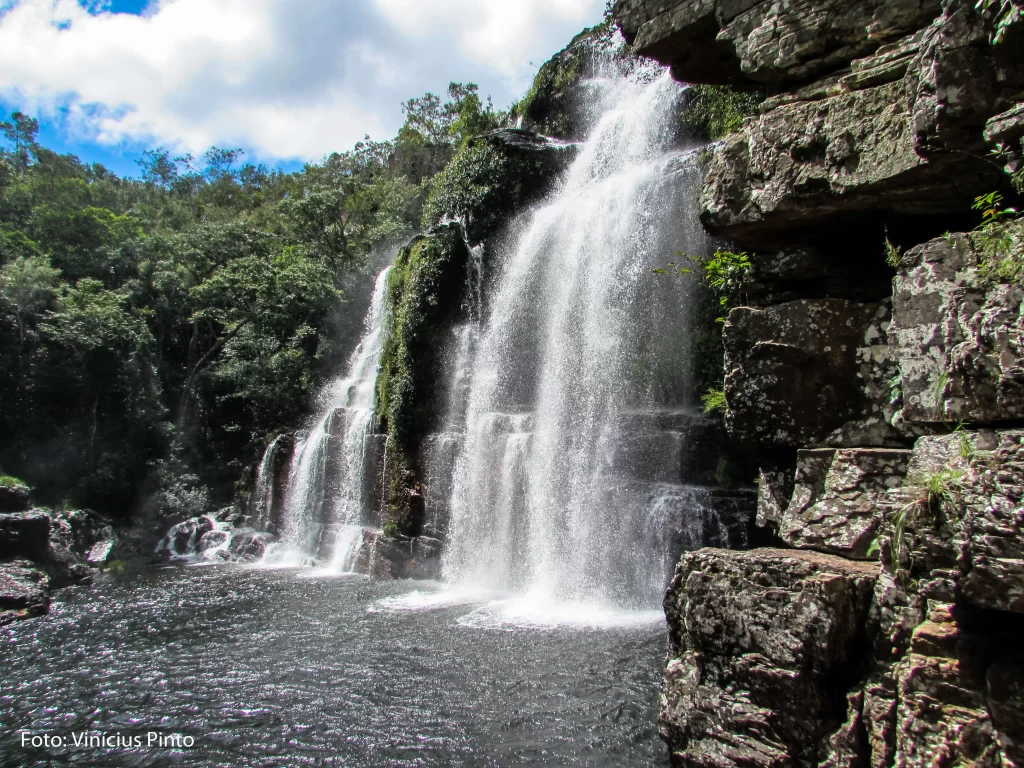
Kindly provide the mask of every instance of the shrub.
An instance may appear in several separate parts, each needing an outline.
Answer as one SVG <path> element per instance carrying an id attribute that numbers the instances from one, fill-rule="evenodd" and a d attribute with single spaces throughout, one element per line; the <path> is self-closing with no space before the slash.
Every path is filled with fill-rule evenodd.
<path id="1" fill-rule="evenodd" d="M 710 413 L 718 411 L 725 413 L 727 405 L 724 389 L 720 388 L 711 388 L 706 391 L 702 398 L 704 413 Z"/>
<path id="2" fill-rule="evenodd" d="M 0 487 L 9 488 L 28 488 L 27 484 L 18 478 L 11 476 L 0 476 Z"/>
<path id="3" fill-rule="evenodd" d="M 703 85 L 692 85 L 687 88 L 685 104 L 679 120 L 696 138 L 715 141 L 741 129 L 746 117 L 756 112 L 759 105 L 764 99 L 764 93 L 757 91 L 738 91 L 725 86 Z"/>

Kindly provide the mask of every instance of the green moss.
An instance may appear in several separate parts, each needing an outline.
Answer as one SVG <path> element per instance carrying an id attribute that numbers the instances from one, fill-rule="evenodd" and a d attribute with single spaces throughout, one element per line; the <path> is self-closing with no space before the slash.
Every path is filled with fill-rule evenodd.
<path id="1" fill-rule="evenodd" d="M 593 69 L 595 46 L 607 44 L 614 31 L 613 22 L 607 20 L 601 24 L 584 30 L 573 39 L 568 46 L 542 65 L 534 79 L 528 93 L 510 109 L 512 120 L 523 116 L 528 122 L 530 128 L 545 134 L 567 138 L 581 138 L 573 119 L 574 106 L 572 92 L 581 79 L 591 74 Z"/>
<path id="2" fill-rule="evenodd" d="M 435 227 L 447 219 L 463 221 L 470 242 L 480 242 L 496 232 L 508 217 L 543 190 L 553 175 L 553 153 L 517 150 L 504 145 L 500 137 L 485 135 L 473 139 L 458 151 L 453 159 L 434 180 L 423 214 L 424 229 Z"/>
<path id="3" fill-rule="evenodd" d="M 497 198 L 507 193 L 505 181 L 508 174 L 508 158 L 486 141 L 474 140 L 457 152 L 454 158 L 435 179 L 424 209 L 423 222 L 425 228 L 436 226 L 446 217 L 466 220 L 472 218 L 478 227 L 490 229 L 495 226 L 499 217 L 494 204 Z"/>
<path id="4" fill-rule="evenodd" d="M 687 88 L 685 105 L 680 116 L 681 123 L 698 139 L 717 140 L 743 128 L 744 118 L 755 113 L 757 108 L 764 99 L 764 93 L 753 91 L 749 92 L 735 90 L 726 86 L 694 85 Z"/>
<path id="5" fill-rule="evenodd" d="M 27 484 L 18 478 L 11 476 L 0 476 L 0 487 L 9 488 L 28 488 Z"/>
<path id="6" fill-rule="evenodd" d="M 714 475 L 714 479 L 717 486 L 727 490 L 731 490 L 743 486 L 745 478 L 742 468 L 728 455 L 721 455 L 718 459 Z"/>
<path id="7" fill-rule="evenodd" d="M 388 278 L 387 299 L 389 308 L 376 391 L 376 412 L 379 423 L 387 428 L 390 448 L 404 455 L 413 455 L 420 439 L 431 427 L 437 411 L 443 347 L 447 332 L 461 305 L 468 253 L 457 226 L 435 228 L 430 235 L 418 238 L 399 252 Z"/>

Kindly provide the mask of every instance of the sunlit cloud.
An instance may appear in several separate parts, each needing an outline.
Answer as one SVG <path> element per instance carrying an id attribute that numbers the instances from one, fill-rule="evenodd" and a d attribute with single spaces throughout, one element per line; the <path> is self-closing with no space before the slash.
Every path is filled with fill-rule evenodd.
<path id="1" fill-rule="evenodd" d="M 581 28 L 600 19 L 604 0 L 344 0 L 162 0 L 151 4 L 144 15 L 117 14 L 73 0 L 0 0 L 0 98 L 42 116 L 61 114 L 64 126 L 88 142 L 160 144 L 196 154 L 213 145 L 246 147 L 265 158 L 317 159 L 329 151 L 347 148 L 367 134 L 380 139 L 394 134 L 402 120 L 400 103 L 427 90 L 442 91 L 449 80 L 476 81 L 502 105 L 521 95 L 538 64 L 560 48 Z"/>

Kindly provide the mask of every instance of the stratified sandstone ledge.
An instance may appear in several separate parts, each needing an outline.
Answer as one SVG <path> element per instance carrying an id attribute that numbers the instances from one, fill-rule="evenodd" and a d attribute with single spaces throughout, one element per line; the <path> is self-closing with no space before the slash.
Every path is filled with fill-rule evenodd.
<path id="1" fill-rule="evenodd" d="M 767 766 L 816 763 L 823 741 L 843 718 L 845 684 L 854 682 L 867 660 L 867 619 L 879 566 L 806 551 L 765 549 L 746 552 L 706 549 L 683 557 L 664 602 L 670 626 L 669 660 L 662 692 L 660 723 L 663 736 L 672 744 L 675 765 L 721 766 L 732 765 Z"/>

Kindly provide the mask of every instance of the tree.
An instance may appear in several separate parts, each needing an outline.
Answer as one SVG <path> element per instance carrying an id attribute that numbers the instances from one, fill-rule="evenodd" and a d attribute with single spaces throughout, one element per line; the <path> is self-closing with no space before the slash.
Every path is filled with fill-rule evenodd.
<path id="1" fill-rule="evenodd" d="M 177 165 L 170 159 L 169 152 L 160 147 L 155 149 L 143 151 L 143 158 L 137 161 L 142 173 L 143 182 L 165 189 L 169 189 L 178 176 Z"/>
<path id="2" fill-rule="evenodd" d="M 11 120 L 6 122 L 0 122 L 0 130 L 5 138 L 15 146 L 11 154 L 14 166 L 18 172 L 19 176 L 23 176 L 30 163 L 31 158 L 38 147 L 36 140 L 39 128 L 37 120 L 29 117 L 17 111 L 11 114 Z"/>
<path id="3" fill-rule="evenodd" d="M 26 335 L 26 324 L 30 317 L 41 315 L 42 311 L 50 307 L 57 295 L 57 290 L 60 283 L 60 271 L 51 267 L 48 259 L 44 256 L 31 256 L 27 258 L 20 256 L 0 269 L 0 305 L 12 314 L 16 320 L 20 350 L 24 350 Z"/>

